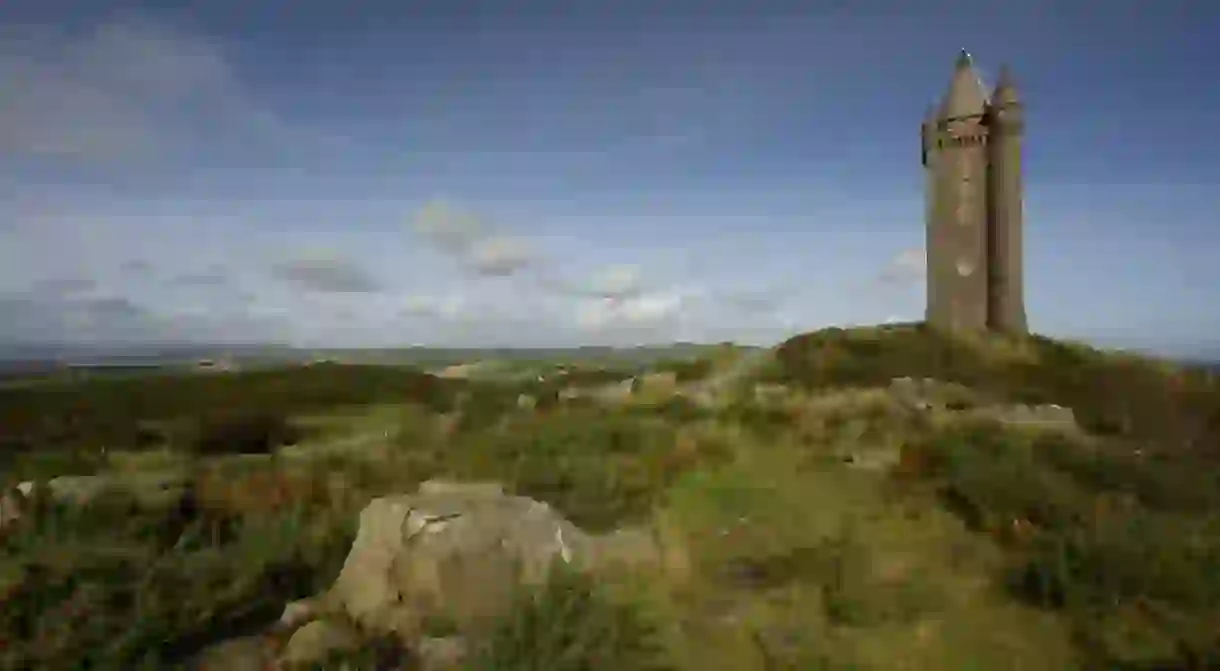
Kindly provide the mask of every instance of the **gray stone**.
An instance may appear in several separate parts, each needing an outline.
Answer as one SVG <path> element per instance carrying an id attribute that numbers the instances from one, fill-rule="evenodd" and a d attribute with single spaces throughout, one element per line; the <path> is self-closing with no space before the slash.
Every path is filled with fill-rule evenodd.
<path id="1" fill-rule="evenodd" d="M 360 635 L 350 626 L 343 623 L 329 620 L 314 620 L 299 628 L 289 640 L 280 658 L 281 662 L 288 666 L 305 665 L 323 660 L 330 654 L 357 649 L 361 643 Z"/>
<path id="2" fill-rule="evenodd" d="M 298 628 L 304 624 L 317 618 L 323 613 L 321 605 L 315 599 L 301 599 L 287 604 L 284 609 L 276 625 L 278 629 L 290 631 Z"/>
<path id="3" fill-rule="evenodd" d="M 468 654 L 468 646 L 465 640 L 459 636 L 447 637 L 426 637 L 420 640 L 414 648 L 415 653 L 423 671 L 460 671 L 463 662 Z"/>
<path id="4" fill-rule="evenodd" d="M 131 494 L 138 504 L 153 508 L 171 505 L 180 499 L 188 478 L 184 472 L 171 471 L 166 472 L 111 474 L 104 474 L 85 476 L 63 476 L 54 478 L 46 482 L 46 489 L 52 501 L 65 504 L 82 505 L 89 503 L 105 492 L 117 490 Z"/>
<path id="5" fill-rule="evenodd" d="M 655 561 L 659 555 L 650 536 L 642 532 L 624 532 L 601 537 L 590 536 L 557 513 L 549 505 L 524 497 L 504 495 L 500 486 L 492 483 L 463 484 L 432 481 L 423 484 L 416 494 L 375 498 L 361 513 L 358 533 L 338 578 L 323 598 L 327 609 L 344 614 L 367 632 L 392 634 L 410 646 L 419 640 L 422 621 L 433 620 L 452 622 L 460 632 L 476 631 L 507 611 L 520 585 L 537 586 L 545 581 L 556 562 L 584 571 L 605 564 L 627 564 Z"/>

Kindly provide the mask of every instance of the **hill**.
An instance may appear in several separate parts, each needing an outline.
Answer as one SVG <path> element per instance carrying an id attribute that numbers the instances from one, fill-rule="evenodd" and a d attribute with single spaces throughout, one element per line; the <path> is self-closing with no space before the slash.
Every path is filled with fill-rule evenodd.
<path id="1" fill-rule="evenodd" d="M 0 389 L 9 479 L 41 481 L 70 471 L 85 478 L 50 480 L 5 528 L 0 567 L 1 665 L 17 668 L 132 668 L 141 663 L 167 668 L 238 639 L 295 649 L 304 633 L 241 638 L 270 628 L 287 603 L 331 586 L 352 547 L 359 512 L 376 496 L 411 491 L 423 480 L 497 481 L 512 493 L 542 501 L 587 531 L 647 528 L 662 561 L 630 571 L 595 570 L 595 583 L 531 592 L 511 615 L 474 629 L 433 621 L 407 648 L 442 639 L 461 642 L 471 664 L 496 660 L 489 669 L 586 668 L 932 669 L 1007 668 L 1098 669 L 1215 668 L 1220 659 L 1220 479 L 1220 384 L 1210 371 L 1038 337 L 959 336 L 908 325 L 805 333 L 768 351 L 716 348 L 679 363 L 658 363 L 627 386 L 622 373 L 592 373 L 583 391 L 564 379 L 441 379 L 411 368 L 333 364 L 221 375 L 132 378 Z M 364 660 L 385 641 L 365 626 L 337 654 Z M 170 481 L 183 481 L 191 505 L 158 506 Z M 136 493 L 146 480 L 157 485 L 141 495 L 89 494 L 104 480 Z"/>

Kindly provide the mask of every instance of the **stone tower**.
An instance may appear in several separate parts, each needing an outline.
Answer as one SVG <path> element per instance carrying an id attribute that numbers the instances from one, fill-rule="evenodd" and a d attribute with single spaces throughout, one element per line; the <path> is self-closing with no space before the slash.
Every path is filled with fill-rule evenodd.
<path id="1" fill-rule="evenodd" d="M 1022 263 L 1022 203 L 1021 148 L 1024 112 L 1008 68 L 1003 69 L 995 90 L 988 96 L 965 50 L 958 58 L 949 89 L 938 108 L 930 108 L 922 125 L 922 159 L 926 174 L 927 323 L 937 328 L 1026 332 Z"/>

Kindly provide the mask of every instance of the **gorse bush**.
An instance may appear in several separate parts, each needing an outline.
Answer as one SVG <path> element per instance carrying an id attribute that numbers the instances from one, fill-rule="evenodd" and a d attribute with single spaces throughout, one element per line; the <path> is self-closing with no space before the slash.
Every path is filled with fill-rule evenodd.
<path id="1" fill-rule="evenodd" d="M 290 423 L 285 416 L 268 412 L 236 412 L 209 416 L 201 420 L 192 447 L 193 452 L 202 455 L 244 454 L 261 454 L 270 453 L 280 446 L 295 443 L 300 437 L 300 431 Z"/>
<path id="2" fill-rule="evenodd" d="M 45 507 L 37 517 L 6 538 L 0 561 L 20 569 L 6 575 L 0 595 L 0 669 L 89 669 L 175 668 L 205 645 L 274 620 L 287 601 L 318 592 L 337 576 L 353 536 L 348 520 L 336 520 L 322 532 L 305 532 L 304 521 L 290 514 L 256 520 L 201 518 L 183 519 L 176 509 L 162 514 L 139 510 L 129 499 L 115 493 L 80 509 Z"/>
<path id="3" fill-rule="evenodd" d="M 667 469 L 667 457 L 675 447 L 674 428 L 660 421 L 647 421 L 597 409 L 572 409 L 545 417 L 525 417 L 502 430 L 473 435 L 448 447 L 450 463 L 468 475 L 501 480 L 518 493 L 551 503 L 576 523 L 594 529 L 609 528 L 629 518 L 638 518 L 648 513 L 657 495 L 675 474 Z"/>
<path id="4" fill-rule="evenodd" d="M 1112 446 L 1058 434 L 1035 434 L 1007 431 L 995 423 L 973 423 L 950 428 L 907 448 L 909 452 L 922 454 L 921 476 L 933 484 L 948 506 L 976 530 L 1011 540 L 1011 528 L 1024 524 L 1029 528 L 1025 542 L 1009 547 L 1011 561 L 1003 581 L 1016 597 L 1039 606 L 1063 611 L 1074 627 L 1087 668 L 1211 668 L 1197 665 L 1220 654 L 1220 572 L 1220 481 L 1213 470 L 1200 469 L 1189 462 L 1147 461 Z M 1133 626 L 1147 639 L 1140 646 L 1118 645 L 1124 639 L 1115 629 Z"/>
<path id="5" fill-rule="evenodd" d="M 979 335 L 968 338 L 939 332 L 922 326 L 878 329 L 828 329 L 791 338 L 777 349 L 777 380 L 807 388 L 886 385 L 895 377 L 931 378 L 959 383 L 999 397 L 1027 403 L 1052 403 L 1072 408 L 1079 423 L 1090 431 L 1154 449 L 1194 452 L 1220 458 L 1220 377 L 1205 371 L 1160 365 L 1136 356 L 1105 352 L 1035 336 Z"/>
<path id="6" fill-rule="evenodd" d="M 417 370 L 384 366 L 322 365 L 208 375 L 191 373 L 90 379 L 72 382 L 49 382 L 0 388 L 0 447 L 9 450 L 85 447 L 132 447 L 149 443 L 148 422 L 200 417 L 204 413 L 243 412 L 252 407 L 274 414 L 291 415 L 346 406 L 389 402 L 416 403 L 440 412 L 451 410 L 454 398 L 463 385 L 462 381 L 444 380 Z"/>
<path id="7" fill-rule="evenodd" d="M 677 426 L 652 411 L 642 412 L 632 408 L 613 409 L 565 405 L 544 414 L 494 411 L 497 422 L 467 427 L 443 441 L 422 439 L 415 430 L 399 456 L 401 468 L 415 482 L 433 477 L 501 481 L 511 491 L 550 503 L 575 523 L 590 529 L 604 529 L 646 516 L 665 487 L 684 471 L 701 465 L 708 459 L 725 458 L 704 440 L 695 451 L 677 440 Z"/>
<path id="8" fill-rule="evenodd" d="M 655 366 L 655 370 L 662 372 L 672 372 L 677 382 L 682 383 L 697 381 L 707 378 L 713 371 L 715 363 L 711 358 L 704 357 L 693 359 L 661 362 Z"/>
<path id="9" fill-rule="evenodd" d="M 474 671 L 589 671 L 605 669 L 624 671 L 662 671 L 667 668 L 657 631 L 635 606 L 615 600 L 601 589 L 592 578 L 558 566 L 553 570 L 547 583 L 537 591 L 522 591 L 513 609 L 493 631 L 489 640 L 477 648 L 468 668 Z"/>

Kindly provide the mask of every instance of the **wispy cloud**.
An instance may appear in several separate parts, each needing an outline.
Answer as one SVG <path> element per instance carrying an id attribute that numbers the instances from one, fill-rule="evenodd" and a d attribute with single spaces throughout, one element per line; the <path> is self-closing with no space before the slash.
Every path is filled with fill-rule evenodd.
<path id="1" fill-rule="evenodd" d="M 301 290 L 326 294 L 362 294 L 379 292 L 382 288 L 381 283 L 370 273 L 354 261 L 335 257 L 315 256 L 287 260 L 273 264 L 271 271 L 274 276 Z"/>
<path id="2" fill-rule="evenodd" d="M 202 271 L 186 273 L 174 276 L 169 279 L 169 283 L 174 286 L 183 287 L 197 287 L 197 288 L 222 286 L 228 282 L 227 274 L 222 270 L 214 269 Z"/>
<path id="3" fill-rule="evenodd" d="M 305 145 L 333 145 L 337 140 L 287 123 L 244 83 L 220 43 L 205 36 L 129 13 L 83 28 L 58 28 L 42 25 L 11 25 L 0 29 L 0 81 L 6 82 L 0 109 L 0 153 L 18 157 L 47 159 L 75 165 L 131 166 L 199 151 L 199 137 L 208 137 L 208 145 L 271 143 L 285 151 Z"/>
<path id="4" fill-rule="evenodd" d="M 458 261 L 463 267 L 480 275 L 504 277 L 516 274 L 530 266 L 534 259 L 534 254 L 526 241 L 495 232 L 479 216 L 446 200 L 434 200 L 421 207 L 414 217 L 414 231 L 426 241 Z"/>
<path id="5" fill-rule="evenodd" d="M 98 287 L 95 280 L 87 278 L 71 277 L 69 278 L 59 278 L 43 280 L 36 282 L 30 287 L 30 296 L 61 298 L 90 293 Z"/>
<path id="6" fill-rule="evenodd" d="M 923 248 L 910 248 L 898 253 L 881 272 L 878 279 L 880 283 L 892 285 L 914 285 L 924 281 L 926 270 L 926 256 Z"/>

